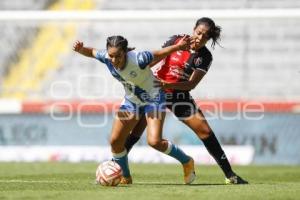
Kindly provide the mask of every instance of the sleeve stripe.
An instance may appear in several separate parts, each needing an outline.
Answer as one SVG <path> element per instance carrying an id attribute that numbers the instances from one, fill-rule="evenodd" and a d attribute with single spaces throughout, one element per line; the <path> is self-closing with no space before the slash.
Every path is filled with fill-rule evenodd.
<path id="1" fill-rule="evenodd" d="M 149 61 L 151 62 L 153 59 L 153 55 L 149 52 L 147 52 Z"/>
<path id="2" fill-rule="evenodd" d="M 145 69 L 145 67 L 151 63 L 153 59 L 153 57 L 152 53 L 148 51 L 143 51 L 145 52 L 140 52 L 137 54 L 137 58 L 138 64 L 141 69 Z"/>
<path id="3" fill-rule="evenodd" d="M 102 62 L 104 63 L 107 56 L 107 51 L 105 50 L 97 50 L 96 56 L 96 60 L 97 59 Z"/>

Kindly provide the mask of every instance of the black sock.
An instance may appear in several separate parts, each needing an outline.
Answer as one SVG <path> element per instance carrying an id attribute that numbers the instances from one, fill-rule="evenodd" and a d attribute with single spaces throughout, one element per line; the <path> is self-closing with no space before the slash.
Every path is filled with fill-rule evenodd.
<path id="1" fill-rule="evenodd" d="M 210 154 L 215 160 L 222 170 L 227 178 L 231 177 L 234 173 L 232 170 L 231 166 L 223 150 L 214 133 L 212 131 L 210 135 L 208 138 L 202 140 L 206 148 Z"/>
<path id="2" fill-rule="evenodd" d="M 128 153 L 129 153 L 131 149 L 134 145 L 140 138 L 141 137 L 137 137 L 135 136 L 130 134 L 126 140 L 125 145 L 125 147 Z"/>

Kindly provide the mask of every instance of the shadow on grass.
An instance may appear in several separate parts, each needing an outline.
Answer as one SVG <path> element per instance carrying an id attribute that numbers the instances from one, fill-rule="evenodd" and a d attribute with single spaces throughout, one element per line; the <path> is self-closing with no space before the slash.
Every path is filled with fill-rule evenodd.
<path id="1" fill-rule="evenodd" d="M 217 183 L 205 183 L 195 184 L 191 184 L 175 183 L 164 183 L 148 182 L 137 182 L 132 184 L 137 185 L 150 185 L 167 186 L 183 186 L 187 187 L 204 186 L 220 186 L 225 185 L 227 184 Z"/>

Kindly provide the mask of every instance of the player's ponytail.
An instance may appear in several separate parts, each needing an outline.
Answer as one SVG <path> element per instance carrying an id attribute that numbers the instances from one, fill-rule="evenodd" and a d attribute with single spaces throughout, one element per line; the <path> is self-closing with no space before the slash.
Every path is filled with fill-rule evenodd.
<path id="1" fill-rule="evenodd" d="M 135 49 L 135 48 L 128 47 L 128 43 L 127 39 L 122 36 L 118 35 L 116 36 L 111 36 L 107 38 L 106 48 L 108 49 L 110 47 L 114 47 L 121 48 L 123 51 L 128 52 Z"/>
<path id="2" fill-rule="evenodd" d="M 219 44 L 221 32 L 221 27 L 215 24 L 213 20 L 209 18 L 205 17 L 202 18 L 198 19 L 195 25 L 194 29 L 196 29 L 200 24 L 204 24 L 208 26 L 209 26 L 209 31 L 208 36 L 209 34 L 210 39 L 212 39 L 212 42 L 211 47 L 214 48 L 215 44 L 221 45 Z"/>

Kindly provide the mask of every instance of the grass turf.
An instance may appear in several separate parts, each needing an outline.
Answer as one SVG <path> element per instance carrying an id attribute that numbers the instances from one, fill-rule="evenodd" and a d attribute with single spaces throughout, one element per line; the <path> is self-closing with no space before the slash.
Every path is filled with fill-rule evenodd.
<path id="1" fill-rule="evenodd" d="M 181 165 L 152 164 L 132 164 L 131 168 L 134 184 L 129 186 L 105 187 L 94 184 L 95 170 L 98 164 L 94 163 L 81 163 L 77 164 L 65 163 L 0 163 L 0 199 L 68 199 L 98 199 L 147 200 L 160 199 L 169 200 L 212 199 L 229 200 L 276 199 L 299 199 L 300 195 L 300 166 L 258 166 L 234 167 L 235 171 L 251 183 L 248 185 L 224 185 L 224 177 L 220 169 L 216 166 L 196 166 L 197 180 L 191 185 L 183 185 L 183 178 Z"/>

